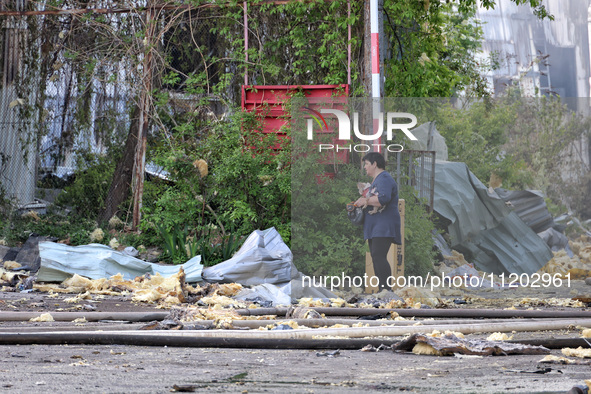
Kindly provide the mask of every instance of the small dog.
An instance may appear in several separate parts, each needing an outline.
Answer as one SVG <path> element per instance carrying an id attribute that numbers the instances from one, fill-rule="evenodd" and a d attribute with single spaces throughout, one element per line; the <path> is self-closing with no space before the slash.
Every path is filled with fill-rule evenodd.
<path id="1" fill-rule="evenodd" d="M 371 189 L 371 184 L 369 183 L 358 182 L 357 185 L 360 195 L 365 198 L 368 198 L 372 196 L 377 196 L 378 194 L 376 188 Z M 368 213 L 372 215 L 378 213 L 378 212 L 382 212 L 385 207 L 378 207 L 374 206 Z M 365 208 L 368 206 L 366 205 L 361 208 Z"/>

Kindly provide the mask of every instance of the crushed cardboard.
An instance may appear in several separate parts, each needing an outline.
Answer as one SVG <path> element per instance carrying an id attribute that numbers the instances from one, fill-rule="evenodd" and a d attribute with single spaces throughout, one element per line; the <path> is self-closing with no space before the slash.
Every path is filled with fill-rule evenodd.
<path id="1" fill-rule="evenodd" d="M 551 351 L 544 347 L 510 343 L 499 341 L 490 341 L 478 339 L 471 340 L 459 338 L 452 333 L 443 336 L 435 337 L 423 334 L 414 334 L 393 346 L 393 350 L 399 350 L 412 351 L 417 354 L 425 354 L 443 356 L 452 356 L 457 353 L 461 354 L 476 355 L 498 355 L 521 354 L 546 354 Z M 423 343 L 417 347 L 416 352 L 414 349 L 416 345 Z"/>

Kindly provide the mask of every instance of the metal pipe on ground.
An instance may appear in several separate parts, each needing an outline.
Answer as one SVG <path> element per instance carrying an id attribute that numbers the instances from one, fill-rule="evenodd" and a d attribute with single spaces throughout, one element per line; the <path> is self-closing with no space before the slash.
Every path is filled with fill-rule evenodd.
<path id="1" fill-rule="evenodd" d="M 251 330 L 246 331 L 234 330 L 211 330 L 155 331 L 137 331 L 132 335 L 154 335 L 217 338 L 253 338 L 276 339 L 320 339 L 324 337 L 342 337 L 353 338 L 401 336 L 410 334 L 430 332 L 434 330 L 442 331 L 446 330 L 460 332 L 464 334 L 498 332 L 506 332 L 543 331 L 567 329 L 573 326 L 591 326 L 591 319 L 566 319 L 564 320 L 546 320 L 539 322 L 513 322 L 470 324 L 450 324 L 423 326 L 406 326 L 402 327 L 396 326 L 333 328 L 278 330 L 265 331 Z M 109 334 L 125 333 L 114 331 Z M 87 334 L 100 333 L 100 331 L 92 332 Z"/>
<path id="2" fill-rule="evenodd" d="M 358 339 L 303 339 L 249 338 L 234 338 L 230 337 L 220 338 L 182 336 L 174 335 L 136 335 L 132 333 L 85 332 L 63 332 L 59 333 L 0 333 L 0 345 L 61 345 L 65 344 L 74 345 L 120 345 L 145 346 L 196 347 L 235 348 L 282 349 L 294 349 L 355 350 L 371 345 L 377 348 L 381 345 L 390 346 L 399 341 L 385 338 L 375 339 L 370 338 Z M 512 340 L 507 342 L 541 346 L 552 349 L 558 349 L 566 347 L 591 347 L 583 338 L 572 338 L 552 339 L 520 340 Z"/>
<path id="3" fill-rule="evenodd" d="M 591 318 L 591 311 L 565 311 L 543 310 L 515 310 L 493 309 L 471 309 L 467 308 L 445 309 L 407 309 L 399 308 L 389 309 L 367 308 L 349 308 L 311 307 L 316 311 L 327 316 L 367 316 L 392 312 L 396 312 L 402 317 L 446 317 L 469 318 L 548 318 L 552 319 L 561 318 Z M 287 308 L 257 308 L 253 309 L 235 309 L 237 313 L 247 316 L 270 315 L 284 316 L 287 312 Z"/>
<path id="4" fill-rule="evenodd" d="M 339 349 L 356 350 L 368 345 L 379 346 L 383 344 L 389 346 L 398 341 L 387 339 L 327 339 L 323 340 L 305 339 L 296 339 L 292 340 L 280 339 L 252 338 L 235 338 L 229 337 L 223 338 L 171 336 L 161 335 L 136 335 L 129 333 L 88 332 L 81 333 L 69 332 L 65 333 L 0 333 L 0 345 L 29 345 L 33 344 L 56 345 L 68 344 L 85 345 L 121 345 L 144 346 L 193 347 L 244 348 L 275 349 Z"/>
<path id="5" fill-rule="evenodd" d="M 394 312 L 403 317 L 464 318 L 483 318 L 487 319 L 498 318 L 537 318 L 546 319 L 569 318 L 591 318 L 591 311 L 561 311 L 539 310 L 510 310 L 488 309 L 401 309 L 353 308 L 322 308 L 313 309 L 326 316 L 369 316 Z M 168 316 L 169 312 L 151 312 L 50 312 L 55 321 L 72 321 L 78 318 L 85 317 L 87 321 L 111 320 L 122 320 L 136 322 L 144 321 L 163 320 Z M 243 316 L 257 316 L 266 315 L 285 316 L 288 308 L 258 308 L 254 309 L 234 309 L 237 313 Z M 26 321 L 40 316 L 42 312 L 22 312 L 0 311 L 0 321 Z"/>
<path id="6" fill-rule="evenodd" d="M 72 321 L 79 318 L 84 318 L 88 321 L 112 320 L 118 321 L 146 322 L 156 320 L 162 320 L 168 316 L 170 312 L 49 312 L 55 321 Z M 2 311 L 0 314 L 0 321 L 27 321 L 33 318 L 39 317 L 43 312 L 8 312 Z"/>
<path id="7" fill-rule="evenodd" d="M 392 320 L 366 320 L 344 319 L 274 319 L 272 320 L 233 320 L 231 325 L 237 328 L 246 328 L 255 329 L 275 324 L 279 325 L 294 322 L 301 326 L 312 327 L 312 328 L 329 326 L 337 324 L 341 324 L 350 326 L 359 323 L 373 327 L 380 326 L 411 326 L 421 325 L 425 326 L 449 324 L 458 324 L 481 323 L 482 320 L 425 320 L 421 321 L 415 320 L 398 321 Z M 138 330 L 147 325 L 143 323 L 116 324 L 105 323 L 100 325 L 95 324 L 70 326 L 72 325 L 43 326 L 43 325 L 30 327 L 19 325 L 18 327 L 4 326 L 0 326 L 0 332 L 14 332 L 17 327 L 19 332 L 86 331 L 90 331 L 99 329 L 103 331 L 121 331 Z M 212 320 L 197 320 L 190 322 L 183 322 L 184 325 L 188 325 L 195 324 L 207 327 L 214 327 L 215 322 Z M 487 321 L 496 323 L 509 322 L 515 322 L 515 319 L 495 319 Z M 528 322 L 545 321 L 538 319 L 529 319 L 527 320 L 516 320 L 520 322 L 530 321 Z"/>

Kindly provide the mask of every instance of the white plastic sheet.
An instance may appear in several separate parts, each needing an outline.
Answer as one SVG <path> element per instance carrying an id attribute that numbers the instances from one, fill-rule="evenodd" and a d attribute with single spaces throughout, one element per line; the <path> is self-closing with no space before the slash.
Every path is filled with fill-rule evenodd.
<path id="1" fill-rule="evenodd" d="M 292 254 L 289 248 L 283 241 L 280 235 L 274 227 L 263 231 L 257 230 L 250 234 L 242 246 L 232 258 L 214 266 L 205 268 L 202 275 L 205 280 L 210 282 L 229 283 L 235 282 L 247 286 L 254 286 L 265 283 L 278 284 L 291 281 L 291 268 Z"/>
<path id="2" fill-rule="evenodd" d="M 249 288 L 244 289 L 238 294 L 232 298 L 239 300 L 246 300 L 261 299 L 265 301 L 271 301 L 273 306 L 284 305 L 291 305 L 291 297 L 287 294 L 282 291 L 278 286 L 272 284 L 267 283 Z"/>
<path id="3" fill-rule="evenodd" d="M 39 242 L 39 250 L 41 265 L 37 275 L 37 280 L 46 282 L 63 281 L 76 274 L 92 279 L 108 278 L 119 273 L 123 275 L 123 279 L 130 280 L 147 273 L 153 275 L 158 273 L 162 276 L 167 277 L 177 273 L 182 266 L 186 276 L 185 281 L 189 283 L 202 281 L 201 275 L 203 268 L 200 256 L 194 257 L 182 265 L 160 265 L 147 262 L 112 249 L 106 245 L 96 244 L 73 246 L 50 242 Z"/>
<path id="4" fill-rule="evenodd" d="M 212 267 L 208 267 L 203 270 L 203 277 L 206 281 L 213 282 L 228 283 L 235 282 L 247 286 L 257 286 L 263 284 L 277 285 L 280 290 L 295 300 L 302 297 L 325 298 L 337 298 L 334 294 L 324 288 L 318 287 L 302 287 L 302 275 L 293 264 L 293 257 L 290 249 L 283 241 L 277 230 L 273 227 L 263 231 L 257 230 L 251 233 L 240 249 L 232 258 Z"/>

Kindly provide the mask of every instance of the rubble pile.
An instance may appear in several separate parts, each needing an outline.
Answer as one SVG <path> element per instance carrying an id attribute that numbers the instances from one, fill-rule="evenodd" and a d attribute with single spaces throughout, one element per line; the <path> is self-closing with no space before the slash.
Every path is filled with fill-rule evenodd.
<path id="1" fill-rule="evenodd" d="M 571 258 L 565 249 L 553 252 L 554 256 L 547 264 L 538 271 L 540 273 L 558 274 L 565 278 L 569 275 L 571 279 L 579 279 L 583 280 L 591 276 L 591 237 L 583 235 L 573 241 L 569 241 L 569 246 L 573 254 Z"/>

